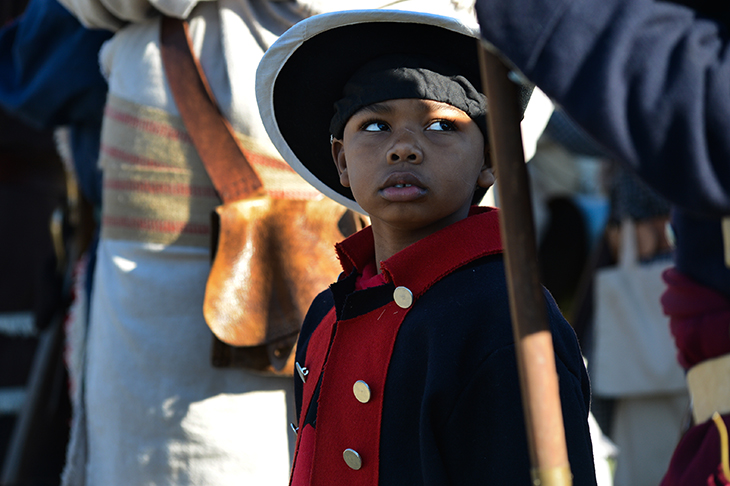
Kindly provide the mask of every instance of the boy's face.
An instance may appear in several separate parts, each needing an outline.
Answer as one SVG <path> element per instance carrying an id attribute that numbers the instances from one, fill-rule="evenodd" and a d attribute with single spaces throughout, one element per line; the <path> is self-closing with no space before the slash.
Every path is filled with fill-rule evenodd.
<path id="1" fill-rule="evenodd" d="M 495 180 L 485 160 L 483 136 L 477 125 L 466 113 L 446 103 L 419 99 L 396 99 L 370 105 L 355 113 L 346 124 L 342 140 L 333 140 L 332 153 L 340 175 L 340 182 L 351 189 L 356 201 L 369 214 L 374 231 L 396 231 L 395 237 L 417 240 L 466 217 L 477 185 L 488 188 Z"/>

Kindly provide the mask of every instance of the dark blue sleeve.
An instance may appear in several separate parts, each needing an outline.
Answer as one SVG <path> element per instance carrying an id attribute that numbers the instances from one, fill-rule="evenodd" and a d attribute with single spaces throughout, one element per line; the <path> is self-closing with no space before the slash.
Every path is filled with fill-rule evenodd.
<path id="1" fill-rule="evenodd" d="M 86 29 L 62 6 L 55 0 L 32 0 L 22 16 L 0 30 L 0 105 L 7 111 L 25 120 L 30 124 L 42 128 L 101 120 L 108 86 L 100 73 L 98 55 L 101 44 L 112 36 L 110 31 Z"/>
<path id="2" fill-rule="evenodd" d="M 628 164 L 648 183 L 668 200 L 688 211 L 717 216 L 730 212 L 730 46 L 724 24 L 700 17 L 692 10 L 676 4 L 651 0 L 478 0 L 476 4 L 482 36 L 496 47 L 529 79 L 560 105 L 570 116 L 619 160 Z"/>
<path id="3" fill-rule="evenodd" d="M 460 393 L 445 429 L 453 432 L 440 448 L 444 464 L 452 484 L 484 484 L 487 477 L 487 484 L 502 485 L 530 484 L 528 447 L 515 345 L 499 348 L 475 369 L 470 382 Z M 574 331 L 563 317 L 551 296 L 544 290 L 547 301 L 547 309 L 553 340 L 567 450 L 575 485 L 587 486 L 596 484 L 592 444 L 588 419 L 590 404 L 590 388 L 588 378 Z M 479 467 L 464 467 L 465 463 Z"/>
<path id="4" fill-rule="evenodd" d="M 94 204 L 101 203 L 101 174 L 97 166 L 101 124 L 108 85 L 100 73 L 98 54 L 102 44 L 113 35 L 110 31 L 85 29 L 77 19 L 55 0 L 31 0 L 22 16 L 0 30 L 0 108 L 39 129 L 49 129 L 64 125 L 69 127 L 71 134 L 71 145 L 77 177 L 84 195 Z"/>
<path id="5" fill-rule="evenodd" d="M 529 473 L 531 466 L 527 452 L 528 448 L 514 346 L 496 352 L 475 371 L 473 383 L 461 393 L 458 404 L 448 421 L 448 427 L 459 432 L 458 436 L 443 445 L 442 457 L 452 484 L 478 484 L 511 485 L 531 484 Z M 580 380 L 564 362 L 557 360 L 556 364 L 560 388 L 560 396 L 569 462 L 575 485 L 588 486 L 596 484 L 593 454 L 588 419 L 588 400 Z M 474 465 L 479 467 L 465 467 L 465 464 Z"/>

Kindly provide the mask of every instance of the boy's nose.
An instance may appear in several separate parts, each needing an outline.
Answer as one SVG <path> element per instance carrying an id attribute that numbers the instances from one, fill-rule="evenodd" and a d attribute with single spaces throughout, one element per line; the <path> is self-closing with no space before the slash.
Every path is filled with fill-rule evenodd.
<path id="1" fill-rule="evenodd" d="M 388 151 L 387 156 L 389 163 L 406 162 L 419 164 L 423 158 L 422 150 L 416 139 L 415 135 L 409 130 L 404 130 L 397 134 L 398 135 L 393 144 Z"/>

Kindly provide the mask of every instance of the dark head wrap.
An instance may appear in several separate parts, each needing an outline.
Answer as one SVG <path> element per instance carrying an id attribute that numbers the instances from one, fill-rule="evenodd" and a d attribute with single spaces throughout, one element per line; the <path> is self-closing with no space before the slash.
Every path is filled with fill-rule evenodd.
<path id="1" fill-rule="evenodd" d="M 467 113 L 477 124 L 486 140 L 487 136 L 486 117 L 486 97 L 481 93 L 455 68 L 435 62 L 423 56 L 410 55 L 392 55 L 379 58 L 364 65 L 348 80 L 343 89 L 343 97 L 334 104 L 335 113 L 330 123 L 330 133 L 336 138 L 341 138 L 346 124 L 350 117 L 362 108 L 372 104 L 395 99 L 424 99 L 447 103 Z"/>

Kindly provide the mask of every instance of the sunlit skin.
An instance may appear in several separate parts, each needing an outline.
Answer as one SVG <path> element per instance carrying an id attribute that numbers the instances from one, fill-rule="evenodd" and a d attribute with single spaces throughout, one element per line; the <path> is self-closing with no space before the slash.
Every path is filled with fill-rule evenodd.
<path id="1" fill-rule="evenodd" d="M 446 103 L 420 99 L 396 99 L 370 105 L 361 109 L 347 121 L 342 139 L 334 139 L 332 146 L 332 154 L 343 186 L 350 188 L 357 202 L 370 216 L 374 236 L 376 261 L 382 261 L 415 242 L 451 224 L 467 217 L 472 198 L 477 186 L 487 188 L 493 184 L 494 178 L 489 162 L 485 157 L 483 136 L 477 125 L 465 112 Z"/>

